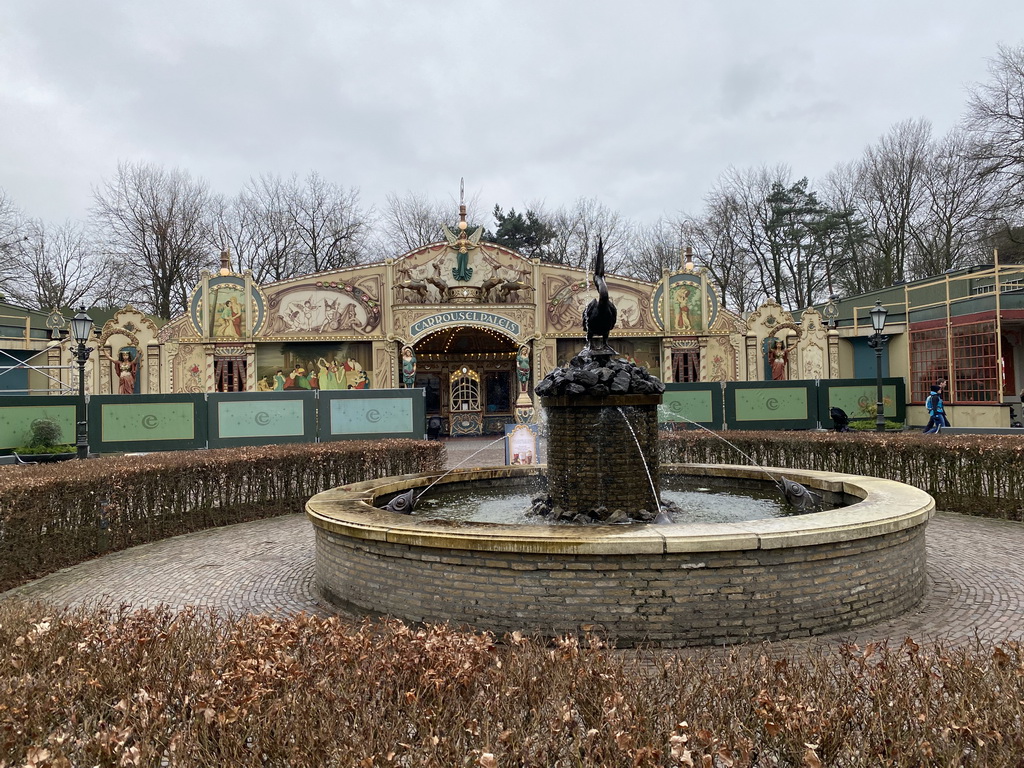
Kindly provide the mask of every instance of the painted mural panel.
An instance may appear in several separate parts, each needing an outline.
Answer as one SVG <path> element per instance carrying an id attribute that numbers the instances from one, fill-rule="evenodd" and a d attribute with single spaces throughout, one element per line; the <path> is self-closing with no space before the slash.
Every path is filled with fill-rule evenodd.
<path id="1" fill-rule="evenodd" d="M 182 393 L 200 393 L 206 391 L 205 376 L 206 356 L 202 346 L 198 344 L 181 344 L 173 355 L 172 362 L 173 392 Z"/>
<path id="2" fill-rule="evenodd" d="M 706 350 L 707 364 L 707 381 L 732 381 L 737 379 L 737 353 L 728 337 L 712 337 L 708 339 Z"/>
<path id="3" fill-rule="evenodd" d="M 201 336 L 225 339 L 243 338 L 260 330 L 265 317 L 264 300 L 257 286 L 249 285 L 249 302 L 246 301 L 246 280 L 238 275 L 220 275 L 209 278 L 205 290 L 202 284 L 195 290 L 190 301 L 189 317 L 194 328 Z M 210 302 L 206 323 L 204 328 L 204 306 L 207 299 L 207 289 Z"/>
<path id="4" fill-rule="evenodd" d="M 373 378 L 372 345 L 368 342 L 283 342 L 278 344 L 270 343 L 261 344 L 257 351 L 257 391 L 331 390 L 370 389 Z"/>
<path id="5" fill-rule="evenodd" d="M 222 285 L 211 289 L 212 304 L 210 336 L 218 338 L 243 338 L 246 334 L 246 321 L 244 307 L 244 293 L 240 287 L 233 285 Z"/>
<path id="6" fill-rule="evenodd" d="M 263 335 L 271 336 L 325 334 L 371 334 L 380 326 L 382 312 L 379 300 L 361 287 L 341 280 L 335 280 L 287 287 L 268 296 L 268 321 Z"/>
<path id="7" fill-rule="evenodd" d="M 578 279 L 548 274 L 544 280 L 546 300 L 544 309 L 547 328 L 551 331 L 563 332 L 580 328 L 583 309 L 598 295 L 585 278 Z M 656 330 L 651 313 L 651 300 L 647 291 L 623 283 L 608 280 L 609 294 L 618 311 L 616 331 L 640 330 L 652 332 Z"/>

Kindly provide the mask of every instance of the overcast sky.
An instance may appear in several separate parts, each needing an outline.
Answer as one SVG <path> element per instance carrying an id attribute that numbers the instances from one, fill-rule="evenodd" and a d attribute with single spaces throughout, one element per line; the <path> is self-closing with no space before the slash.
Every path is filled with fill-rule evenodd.
<path id="1" fill-rule="evenodd" d="M 0 186 L 27 214 L 55 222 L 86 217 L 95 184 L 113 176 L 119 161 L 145 161 L 183 169 L 208 181 L 213 191 L 234 195 L 254 175 L 318 172 L 329 181 L 360 189 L 363 205 L 381 205 L 387 192 L 415 191 L 436 198 L 457 198 L 460 175 L 486 208 L 542 201 L 552 208 L 586 195 L 640 221 L 701 208 L 702 198 L 725 168 L 788 164 L 796 176 L 821 177 L 839 162 L 852 161 L 898 121 L 926 117 L 941 135 L 961 119 L 968 85 L 984 79 L 998 44 L 1024 44 L 1024 3 L 1019 0 L 847 2 L 704 0 L 545 0 L 390 2 L 382 0 L 177 0 L 169 1 L 4 0 L 0 5 Z"/>

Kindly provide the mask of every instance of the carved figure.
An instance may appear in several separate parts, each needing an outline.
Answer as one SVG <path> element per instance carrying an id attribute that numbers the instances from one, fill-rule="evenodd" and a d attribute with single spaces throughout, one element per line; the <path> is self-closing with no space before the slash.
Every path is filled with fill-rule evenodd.
<path id="1" fill-rule="evenodd" d="M 109 361 L 114 364 L 118 375 L 118 395 L 134 394 L 138 367 L 138 352 L 133 358 L 127 350 L 120 351 L 116 360 L 107 354 L 105 350 L 101 350 L 102 355 Z"/>
<path id="2" fill-rule="evenodd" d="M 501 285 L 503 280 L 498 271 L 498 266 L 492 263 L 492 267 L 491 276 L 484 281 L 481 286 L 481 299 L 485 302 L 489 301 L 491 291 Z"/>
<path id="3" fill-rule="evenodd" d="M 449 287 L 447 283 L 441 276 L 441 265 L 440 261 L 435 261 L 432 265 L 434 274 L 425 278 L 426 282 L 433 286 L 438 291 L 438 303 L 444 303 L 448 301 L 449 293 Z"/>
<path id="4" fill-rule="evenodd" d="M 769 352 L 769 360 L 771 367 L 772 379 L 778 381 L 785 381 L 787 377 L 788 350 L 782 340 L 776 340 L 773 344 Z"/>
<path id="5" fill-rule="evenodd" d="M 615 324 L 617 317 L 617 311 L 615 305 L 610 300 L 605 279 L 603 241 L 599 238 L 597 255 L 595 256 L 593 281 L 599 295 L 597 299 L 592 299 L 583 312 L 583 328 L 586 334 L 588 347 L 592 352 L 599 352 L 603 354 L 614 354 L 608 344 L 608 337 Z M 595 339 L 600 339 L 600 344 L 595 344 Z"/>
<path id="6" fill-rule="evenodd" d="M 415 386 L 416 368 L 417 361 L 415 353 L 411 346 L 404 346 L 402 352 L 402 377 L 403 383 L 406 388 L 411 388 Z"/>
<path id="7" fill-rule="evenodd" d="M 394 288 L 406 291 L 419 297 L 419 303 L 427 303 L 427 283 L 421 280 L 406 280 L 396 284 Z M 404 298 L 405 303 L 413 303 L 413 298 L 407 294 Z"/>
<path id="8" fill-rule="evenodd" d="M 518 291 L 530 288 L 529 284 L 516 280 L 506 280 L 499 285 L 497 289 L 498 296 L 502 302 L 514 303 L 518 303 Z"/>

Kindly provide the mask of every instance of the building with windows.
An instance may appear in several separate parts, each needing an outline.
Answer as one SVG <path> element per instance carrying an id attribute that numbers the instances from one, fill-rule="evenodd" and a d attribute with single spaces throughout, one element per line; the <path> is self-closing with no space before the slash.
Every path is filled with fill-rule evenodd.
<path id="1" fill-rule="evenodd" d="M 875 352 L 866 344 L 872 333 L 869 311 L 879 301 L 887 311 L 885 334 L 890 338 L 882 354 L 883 375 L 903 377 L 907 382 L 908 418 L 913 425 L 928 422 L 923 405 L 932 384 L 948 381 L 944 398 L 954 427 L 1009 427 L 1011 406 L 1020 417 L 1020 391 L 1024 384 L 1024 265 L 1001 265 L 997 263 L 949 271 L 943 274 L 832 302 L 832 307 L 821 308 L 826 315 L 836 314 L 835 325 L 839 340 L 839 368 L 841 376 L 866 378 L 875 376 Z"/>

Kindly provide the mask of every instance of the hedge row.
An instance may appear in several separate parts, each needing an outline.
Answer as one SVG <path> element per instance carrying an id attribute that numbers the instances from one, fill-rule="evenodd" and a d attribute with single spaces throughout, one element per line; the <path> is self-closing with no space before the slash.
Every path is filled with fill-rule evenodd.
<path id="1" fill-rule="evenodd" d="M 226 619 L 191 611 L 61 611 L 9 601 L 0 605 L 0 737 L 0 765 L 48 767 L 95 766 L 307 766 L 437 768 L 569 768 L 589 765 L 616 768 L 775 768 L 968 766 L 1020 768 L 1023 759 L 1024 647 L 1017 643 L 959 648 L 905 643 L 813 649 L 790 659 L 759 645 L 726 654 L 630 655 L 568 636 L 551 643 L 511 635 L 499 646 L 491 635 L 458 632 L 444 625 L 412 629 L 396 621 L 347 627 L 335 617 L 322 619 L 302 614 L 278 621 L 261 615 Z"/>
<path id="2" fill-rule="evenodd" d="M 932 435 L 910 432 L 876 434 L 872 433 L 757 432 L 731 431 L 716 435 L 701 430 L 665 434 L 662 443 L 662 461 L 674 462 L 747 464 L 744 454 L 759 465 L 843 472 L 881 477 L 907 483 L 927 491 L 933 496 L 939 509 L 1020 521 L 1024 519 L 1024 436 Z"/>
<path id="3" fill-rule="evenodd" d="M 0 591 L 27 580 L 79 562 L 106 551 L 118 550 L 192 531 L 300 511 L 308 497 L 330 487 L 376 477 L 438 470 L 445 465 L 445 448 L 439 441 L 381 440 L 163 453 L 22 467 L 0 466 Z"/>

